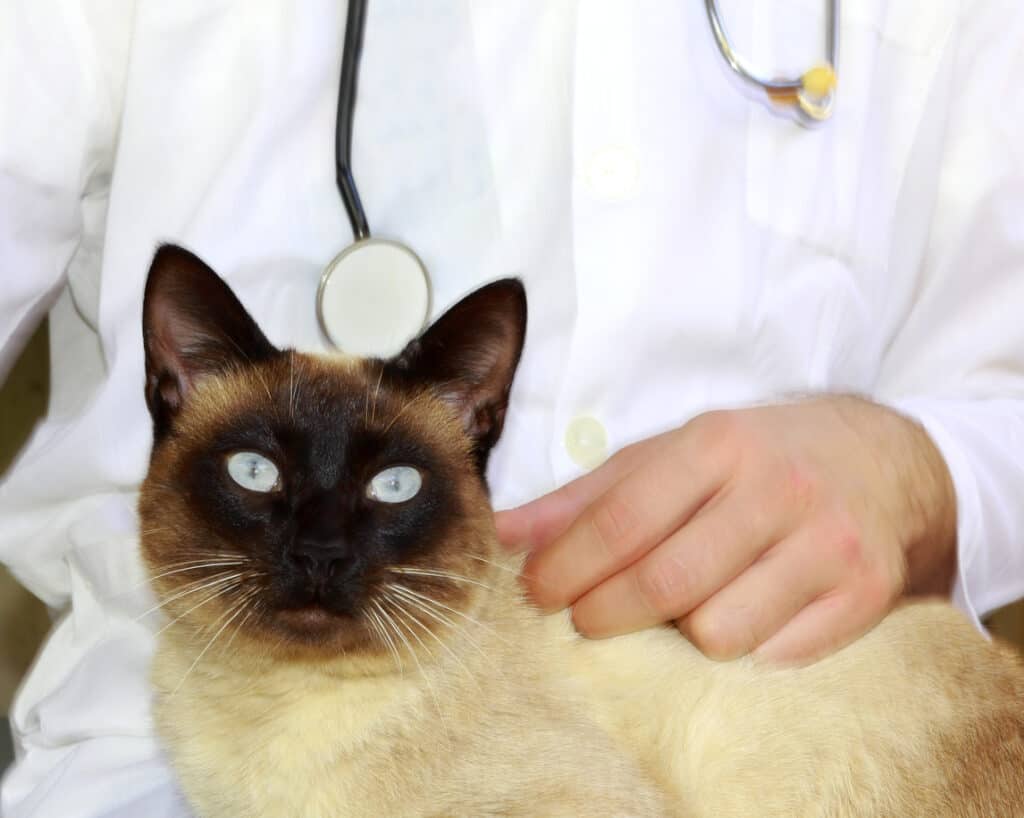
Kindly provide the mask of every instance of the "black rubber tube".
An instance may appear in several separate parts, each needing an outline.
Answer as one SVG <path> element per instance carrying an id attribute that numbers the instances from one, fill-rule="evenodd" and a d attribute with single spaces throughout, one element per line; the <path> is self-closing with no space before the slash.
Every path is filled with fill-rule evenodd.
<path id="1" fill-rule="evenodd" d="M 337 185 L 352 228 L 354 241 L 370 237 L 370 230 L 352 172 L 351 148 L 355 103 L 356 105 L 358 72 L 364 35 L 367 0 L 349 0 L 343 49 L 336 123 L 336 139 L 335 152 Z"/>

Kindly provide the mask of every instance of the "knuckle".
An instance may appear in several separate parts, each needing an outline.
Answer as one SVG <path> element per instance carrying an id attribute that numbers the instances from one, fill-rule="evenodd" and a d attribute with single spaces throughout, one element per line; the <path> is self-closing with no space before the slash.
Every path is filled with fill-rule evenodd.
<path id="1" fill-rule="evenodd" d="M 880 543 L 865 535 L 865 528 L 848 510 L 842 509 L 832 511 L 825 519 L 825 530 L 831 557 L 843 572 L 845 578 L 839 582 L 851 589 L 863 607 L 875 611 L 888 610 L 903 589 L 905 580 L 902 563 L 893 564 L 887 557 L 888 551 L 878 547 Z"/>
<path id="2" fill-rule="evenodd" d="M 788 507 L 803 511 L 812 507 L 821 493 L 821 481 L 819 476 L 810 465 L 795 459 L 787 459 L 783 466 L 783 475 L 778 484 L 782 494 L 782 500 Z"/>
<path id="3" fill-rule="evenodd" d="M 731 444 L 736 436 L 738 423 L 737 413 L 727 410 L 712 410 L 698 415 L 690 421 L 689 425 L 703 447 L 719 448 Z"/>
<path id="4" fill-rule="evenodd" d="M 754 543 L 763 541 L 766 534 L 777 530 L 782 512 L 779 505 L 769 493 L 761 493 L 748 497 L 744 497 L 744 513 L 742 519 L 729 520 L 731 532 L 718 525 L 721 530 L 712 532 L 708 540 L 712 543 L 727 543 L 735 540 L 735 534 L 741 534 L 745 540 Z"/>
<path id="5" fill-rule="evenodd" d="M 860 583 L 860 594 L 864 607 L 870 610 L 880 611 L 888 609 L 897 596 L 900 583 L 893 578 L 888 570 L 881 566 L 874 566 L 864 570 Z"/>
<path id="6" fill-rule="evenodd" d="M 865 560 L 864 543 L 858 532 L 852 529 L 844 529 L 837 533 L 833 542 L 833 549 L 841 564 L 849 569 L 856 569 L 862 566 Z"/>
<path id="7" fill-rule="evenodd" d="M 677 564 L 664 562 L 642 567 L 635 573 L 635 580 L 639 596 L 648 609 L 661 620 L 666 620 L 678 614 L 680 603 L 684 598 L 689 584 L 684 570 Z"/>
<path id="8" fill-rule="evenodd" d="M 622 473 L 630 473 L 638 466 L 651 459 L 663 448 L 667 440 L 671 440 L 676 435 L 672 432 L 640 440 L 625 446 L 614 453 L 603 466 Z"/>
<path id="9" fill-rule="evenodd" d="M 628 465 L 633 463 L 645 453 L 649 441 L 643 440 L 626 445 L 615 452 L 614 452 L 608 460 L 608 464 Z"/>
<path id="10" fill-rule="evenodd" d="M 724 618 L 705 608 L 699 608 L 687 618 L 686 632 L 691 642 L 703 653 L 710 658 L 720 660 L 734 658 L 742 649 L 740 635 L 730 628 Z"/>
<path id="11" fill-rule="evenodd" d="M 612 494 L 601 501 L 591 515 L 590 522 L 595 538 L 610 557 L 618 558 L 631 555 L 637 535 L 637 516 L 628 502 L 621 498 Z"/>
<path id="12" fill-rule="evenodd" d="M 833 512 L 826 517 L 823 526 L 826 532 L 828 545 L 834 559 L 846 570 L 859 572 L 866 563 L 867 559 L 865 545 L 860 526 L 848 515 L 842 512 Z"/>

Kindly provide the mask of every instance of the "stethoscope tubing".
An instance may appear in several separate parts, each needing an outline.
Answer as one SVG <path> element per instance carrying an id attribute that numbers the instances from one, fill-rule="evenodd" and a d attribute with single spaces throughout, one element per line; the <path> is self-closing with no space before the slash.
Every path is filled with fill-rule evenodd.
<path id="1" fill-rule="evenodd" d="M 370 227 L 358 191 L 352 171 L 351 151 L 355 104 L 357 97 L 358 71 L 361 59 L 365 28 L 367 0 L 349 0 L 344 40 L 337 110 L 335 156 L 337 185 L 353 231 L 353 241 L 359 241 L 370 237 Z"/>
<path id="2" fill-rule="evenodd" d="M 371 237 L 371 233 L 352 170 L 351 152 L 355 105 L 357 98 L 358 75 L 363 45 L 367 12 L 367 0 L 348 0 L 337 110 L 335 150 L 336 181 L 353 233 L 353 242 Z M 717 0 L 705 0 L 706 11 L 716 44 L 724 61 L 749 89 L 765 95 L 770 100 L 799 93 L 803 84 L 802 78 L 769 80 L 756 74 L 739 56 L 733 48 L 722 21 Z M 835 67 L 838 53 L 839 0 L 828 0 L 826 14 L 826 60 Z"/>
<path id="3" fill-rule="evenodd" d="M 352 168 L 352 139 L 358 88 L 358 76 L 363 47 L 368 0 L 348 0 L 339 85 L 335 143 L 336 182 L 352 231 L 352 242 L 324 268 L 316 296 L 316 314 L 325 338 L 331 345 L 347 354 L 382 357 L 395 354 L 424 327 L 431 308 L 431 284 L 428 272 L 419 256 L 400 240 L 372 236 Z"/>
<path id="4" fill-rule="evenodd" d="M 359 69 L 363 49 L 368 0 L 348 0 L 336 115 L 335 153 L 336 183 L 352 229 L 353 242 L 326 265 L 316 295 L 316 313 L 325 337 L 333 346 L 351 354 L 376 355 L 397 354 L 402 345 L 421 331 L 430 313 L 432 298 L 430 276 L 420 257 L 400 240 L 373 238 L 352 170 L 352 142 Z M 826 45 L 829 66 L 813 69 L 798 80 L 764 81 L 748 68 L 733 50 L 720 18 L 716 0 L 706 0 L 706 10 L 717 45 L 728 66 L 749 87 L 767 95 L 767 99 L 805 125 L 826 120 L 831 113 L 835 80 L 834 67 L 838 36 L 838 0 L 829 0 Z M 399 298 L 409 309 L 392 309 Z"/>

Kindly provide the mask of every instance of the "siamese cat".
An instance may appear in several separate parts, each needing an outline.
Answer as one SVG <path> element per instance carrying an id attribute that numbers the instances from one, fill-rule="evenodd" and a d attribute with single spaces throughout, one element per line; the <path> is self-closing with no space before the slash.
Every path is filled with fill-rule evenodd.
<path id="1" fill-rule="evenodd" d="M 542 616 L 523 597 L 517 579 L 518 563 L 497 544 L 484 476 L 488 453 L 499 438 L 525 333 L 526 300 L 516 280 L 500 280 L 470 294 L 391 360 L 309 355 L 273 347 L 224 282 L 197 257 L 175 246 L 163 246 L 152 263 L 144 300 L 145 391 L 156 439 L 141 495 L 142 549 L 153 587 L 171 621 L 160 637 L 152 671 L 156 724 L 184 792 L 200 818 L 359 818 L 479 816 L 794 818 L 801 816 L 985 817 L 1024 815 L 1024 668 L 1011 651 L 985 641 L 950 605 L 906 603 L 858 642 L 807 668 L 779 670 L 745 659 L 720 664 L 705 658 L 670 626 L 596 642 L 577 637 L 566 614 Z"/>

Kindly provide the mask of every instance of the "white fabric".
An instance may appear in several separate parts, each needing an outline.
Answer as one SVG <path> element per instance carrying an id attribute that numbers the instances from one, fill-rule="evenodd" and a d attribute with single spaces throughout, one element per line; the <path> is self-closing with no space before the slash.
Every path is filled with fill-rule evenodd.
<path id="1" fill-rule="evenodd" d="M 843 5 L 837 114 L 823 129 L 804 131 L 741 96 L 714 50 L 701 3 L 692 2 L 372 0 L 355 128 L 354 167 L 373 231 L 408 242 L 432 272 L 434 314 L 479 283 L 513 273 L 525 279 L 532 311 L 527 346 L 505 433 L 490 470 L 498 506 L 529 500 L 580 473 L 563 445 L 564 429 L 580 414 L 600 420 L 612 449 L 682 423 L 699 411 L 821 390 L 854 390 L 888 401 L 923 421 L 949 461 L 958 494 L 960 569 L 955 599 L 977 615 L 1024 593 L 1024 141 L 1023 6 L 1015 0 L 858 0 Z M 0 360 L 10 362 L 37 321 L 53 304 L 54 405 L 0 493 L 0 559 L 63 617 L 18 697 L 12 715 L 20 758 L 3 783 L 0 813 L 9 818 L 99 818 L 185 815 L 151 733 L 145 670 L 157 622 L 132 622 L 150 604 L 136 556 L 135 489 L 145 471 L 151 432 L 144 406 L 140 312 L 144 276 L 157 241 L 175 240 L 198 252 L 226 277 L 274 342 L 318 349 L 314 302 L 320 270 L 350 239 L 335 186 L 331 155 L 344 3 L 272 0 L 251 3 L 1 0 L 0 20 Z M 765 73 L 799 72 L 821 58 L 823 4 L 813 0 L 733 0 L 722 5 L 736 48 Z"/>

